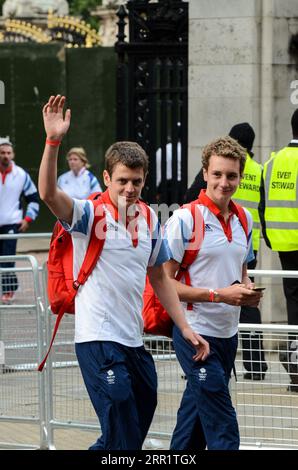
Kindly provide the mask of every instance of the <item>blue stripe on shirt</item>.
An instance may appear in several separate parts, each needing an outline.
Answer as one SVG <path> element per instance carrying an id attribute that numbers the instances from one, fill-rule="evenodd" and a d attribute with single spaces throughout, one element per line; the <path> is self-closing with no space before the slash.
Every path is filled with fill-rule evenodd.
<path id="1" fill-rule="evenodd" d="M 87 235 L 89 219 L 90 219 L 90 206 L 88 201 L 86 201 L 84 206 L 83 211 L 84 211 L 82 216 L 74 225 L 71 230 L 71 232 L 78 232 Z"/>
<path id="2" fill-rule="evenodd" d="M 164 240 L 163 239 L 157 256 L 157 257 L 155 261 L 154 266 L 158 266 L 162 264 L 170 259 L 170 257 L 169 253 L 167 249 L 167 245 L 166 245 Z"/>
<path id="3" fill-rule="evenodd" d="M 170 259 L 166 244 L 165 245 L 164 241 L 162 237 L 160 224 L 157 220 L 152 233 L 151 248 L 151 253 L 149 261 L 149 264 L 154 266 L 158 266 L 162 264 L 166 261 Z M 153 264 L 150 263 L 153 261 Z"/>
<path id="4" fill-rule="evenodd" d="M 27 192 L 30 186 L 31 181 L 29 176 L 27 172 L 26 175 L 26 177 L 24 185 L 24 189 L 23 189 L 26 194 L 26 190 Z"/>
<path id="5" fill-rule="evenodd" d="M 190 228 L 182 218 L 180 219 L 179 217 L 179 222 L 180 226 L 182 241 L 183 239 L 183 244 L 184 246 L 188 245 L 190 239 L 192 234 L 192 228 Z"/>
<path id="6" fill-rule="evenodd" d="M 248 239 L 249 251 L 246 258 L 245 262 L 246 264 L 254 260 L 255 258 L 252 243 L 250 241 L 252 234 L 252 232 L 251 231 L 248 235 Z"/>
<path id="7" fill-rule="evenodd" d="M 91 189 L 92 189 L 97 186 L 98 183 L 96 178 L 94 177 L 91 181 L 91 185 L 90 183 Z"/>

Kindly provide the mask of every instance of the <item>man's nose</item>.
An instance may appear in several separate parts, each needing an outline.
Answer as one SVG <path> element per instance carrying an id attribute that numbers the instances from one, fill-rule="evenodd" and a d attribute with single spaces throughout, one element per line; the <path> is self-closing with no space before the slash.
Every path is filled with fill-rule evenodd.
<path id="1" fill-rule="evenodd" d="M 134 192 L 134 186 L 132 182 L 128 182 L 125 187 L 126 191 L 129 192 Z"/>
<path id="2" fill-rule="evenodd" d="M 228 178 L 224 175 L 222 175 L 221 179 L 221 183 L 223 186 L 227 186 L 229 181 L 228 182 Z"/>

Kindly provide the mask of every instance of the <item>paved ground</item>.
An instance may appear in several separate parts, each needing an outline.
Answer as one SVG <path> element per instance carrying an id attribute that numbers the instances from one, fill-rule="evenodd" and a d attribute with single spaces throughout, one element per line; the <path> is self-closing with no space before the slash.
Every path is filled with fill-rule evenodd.
<path id="1" fill-rule="evenodd" d="M 297 447 L 298 439 L 298 394 L 286 391 L 286 386 L 288 379 L 282 373 L 277 363 L 276 354 L 271 356 L 270 371 L 266 376 L 265 381 L 257 383 L 243 380 L 239 370 L 237 385 L 233 377 L 231 386 L 233 401 L 237 409 L 242 445 L 249 445 L 256 449 L 258 445 L 271 446 Z M 54 444 L 57 449 L 73 450 L 85 449 L 98 438 L 97 432 L 92 431 L 71 429 L 71 424 L 80 422 L 86 425 L 97 425 L 97 420 L 93 411 L 77 366 L 62 366 L 60 352 L 57 351 L 54 358 L 53 384 L 51 394 L 52 400 L 53 417 L 56 421 L 68 425 L 69 429 L 54 429 Z M 33 418 L 39 415 L 38 382 L 38 372 L 25 370 L 2 374 L 0 391 L 1 397 L 1 409 L 9 416 L 21 416 L 27 419 Z M 168 359 L 169 354 L 165 352 L 163 360 L 160 355 L 156 361 L 159 380 L 159 403 L 151 430 L 156 433 L 161 432 L 171 435 L 175 422 L 176 411 L 179 405 L 180 397 L 185 383 L 181 376 L 181 371 L 173 357 Z M 39 439 L 38 425 L 4 422 L 0 422 L 0 449 L 5 447 L 3 443 L 8 442 L 20 448 L 17 444 L 27 445 L 32 444 L 38 445 Z M 169 439 L 162 440 L 155 434 L 153 439 L 146 440 L 146 448 L 168 449 Z"/>

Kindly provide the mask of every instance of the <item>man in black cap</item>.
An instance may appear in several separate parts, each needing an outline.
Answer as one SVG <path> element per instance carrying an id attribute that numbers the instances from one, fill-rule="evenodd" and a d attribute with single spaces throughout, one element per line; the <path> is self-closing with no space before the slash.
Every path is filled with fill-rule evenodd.
<path id="1" fill-rule="evenodd" d="M 262 169 L 261 165 L 254 161 L 252 149 L 255 137 L 255 133 L 251 125 L 244 121 L 233 126 L 229 132 L 229 136 L 237 140 L 239 144 L 247 150 L 246 162 L 242 179 L 238 189 L 232 199 L 249 210 L 253 218 L 253 247 L 255 256 L 254 260 L 248 263 L 248 269 L 255 269 L 257 262 L 257 252 L 259 248 L 260 238 L 260 223 L 258 211 L 258 207 L 260 200 L 260 186 Z M 262 334 L 259 332 L 248 333 L 242 333 L 243 359 L 243 365 L 247 372 L 243 375 L 246 380 L 264 380 L 266 371 L 268 367 L 265 361 L 262 338 Z M 187 191 L 184 198 L 185 203 L 195 200 L 202 189 L 206 189 L 206 184 L 203 177 L 203 170 L 201 169 L 191 186 Z M 261 316 L 259 308 L 242 306 L 240 317 L 240 323 L 250 323 L 261 324 Z"/>
<path id="2" fill-rule="evenodd" d="M 234 125 L 230 130 L 229 135 L 240 143 L 247 151 L 246 161 L 242 179 L 238 188 L 233 197 L 233 200 L 249 210 L 253 218 L 253 227 L 252 240 L 255 259 L 248 263 L 248 269 L 255 269 L 257 262 L 257 253 L 259 249 L 260 241 L 260 222 L 258 208 L 260 201 L 260 188 L 262 172 L 262 166 L 253 160 L 253 154 L 252 149 L 255 137 L 255 132 L 249 123 L 245 122 Z M 243 351 L 242 350 L 243 364 L 247 372 L 243 375 L 246 380 L 264 380 L 267 367 L 263 348 L 262 333 L 258 332 L 247 332 L 241 334 Z M 258 307 L 241 306 L 240 323 L 250 323 L 261 324 L 261 314 Z"/>

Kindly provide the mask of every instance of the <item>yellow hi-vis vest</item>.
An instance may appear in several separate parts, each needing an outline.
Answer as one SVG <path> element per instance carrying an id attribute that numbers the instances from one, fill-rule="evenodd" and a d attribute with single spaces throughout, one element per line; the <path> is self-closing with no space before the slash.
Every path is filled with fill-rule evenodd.
<path id="1" fill-rule="evenodd" d="M 298 147 L 285 147 L 275 154 L 265 163 L 264 168 L 265 212 L 266 234 L 274 251 L 294 251 L 298 250 L 298 186 L 297 182 L 298 170 Z"/>
<path id="2" fill-rule="evenodd" d="M 242 179 L 237 190 L 233 196 L 233 200 L 249 210 L 253 219 L 253 227 L 252 236 L 253 250 L 258 251 L 260 242 L 260 222 L 258 210 L 258 206 L 260 201 L 260 186 L 261 182 L 262 166 L 251 158 L 249 154 L 247 156 Z"/>

